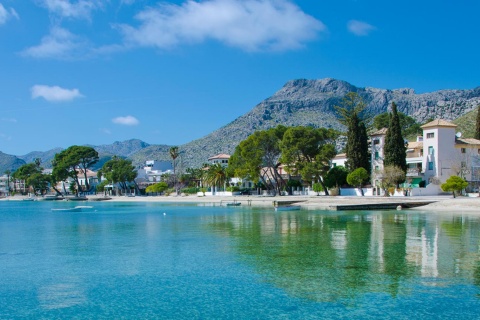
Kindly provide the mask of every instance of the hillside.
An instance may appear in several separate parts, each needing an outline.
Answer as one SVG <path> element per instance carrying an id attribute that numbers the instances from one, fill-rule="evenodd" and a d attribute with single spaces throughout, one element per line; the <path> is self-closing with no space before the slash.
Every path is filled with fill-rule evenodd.
<path id="1" fill-rule="evenodd" d="M 475 108 L 475 109 L 456 119 L 452 121 L 452 122 L 458 126 L 456 130 L 457 132 L 461 132 L 462 133 L 462 137 L 467 138 L 473 138 L 475 133 L 476 125 L 476 121 L 478 110 L 478 108 Z"/>
<path id="2" fill-rule="evenodd" d="M 343 130 L 337 119 L 334 106 L 340 104 L 346 93 L 353 91 L 361 95 L 367 104 L 366 113 L 373 116 L 386 112 L 393 101 L 397 104 L 399 111 L 411 116 L 421 123 L 431 118 L 442 118 L 450 121 L 474 109 L 480 102 L 480 87 L 470 90 L 443 90 L 430 93 L 416 94 L 413 89 L 401 89 L 391 90 L 371 88 L 358 88 L 344 81 L 326 78 L 319 80 L 296 80 L 290 81 L 271 97 L 260 103 L 249 112 L 223 127 L 202 138 L 181 146 L 181 150 L 185 150 L 184 159 L 189 166 L 198 166 L 211 156 L 220 153 L 232 153 L 237 144 L 256 130 L 266 129 L 282 124 L 287 126 L 300 125 L 309 125 Z"/>
<path id="3" fill-rule="evenodd" d="M 302 79 L 289 81 L 278 91 L 269 98 L 261 102 L 250 111 L 208 135 L 201 138 L 180 146 L 182 167 L 198 167 L 205 163 L 209 157 L 221 153 L 232 154 L 238 143 L 257 130 L 263 130 L 282 124 L 286 126 L 295 126 L 299 125 L 343 129 L 338 121 L 335 106 L 340 105 L 343 98 L 350 91 L 356 92 L 367 102 L 366 114 L 372 117 L 381 113 L 386 112 L 393 101 L 397 104 L 398 110 L 415 118 L 418 122 L 423 123 L 432 118 L 440 118 L 451 121 L 465 121 L 466 128 L 472 128 L 468 119 L 475 120 L 475 109 L 480 103 L 480 87 L 468 90 L 444 90 L 428 93 L 416 94 L 414 90 L 409 88 L 392 90 L 373 88 L 361 88 L 344 81 L 328 78 L 317 80 L 308 80 Z M 170 146 L 166 145 L 151 145 L 135 138 L 124 142 L 116 142 L 109 145 L 93 146 L 100 154 L 102 160 L 97 166 L 99 167 L 113 155 L 127 157 L 132 160 L 135 166 L 142 166 L 146 160 L 170 160 L 169 152 Z M 61 149 L 56 149 L 41 153 L 30 153 L 20 158 L 30 163 L 34 158 L 41 158 L 45 167 L 50 163 L 53 155 Z M 467 137 L 471 135 L 468 130 L 474 129 L 464 129 L 459 123 L 459 130 Z M 0 173 L 8 168 L 0 165 Z M 6 158 L 0 154 L 0 163 L 7 163 L 1 159 Z"/>

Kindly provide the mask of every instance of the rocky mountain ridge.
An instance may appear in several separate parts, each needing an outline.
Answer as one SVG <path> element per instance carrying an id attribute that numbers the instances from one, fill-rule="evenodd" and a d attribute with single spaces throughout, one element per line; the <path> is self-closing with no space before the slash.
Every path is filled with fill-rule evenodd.
<path id="1" fill-rule="evenodd" d="M 357 87 L 345 81 L 328 78 L 316 80 L 297 79 L 289 81 L 279 90 L 270 97 L 261 102 L 250 111 L 224 126 L 201 138 L 180 146 L 182 167 L 200 167 L 210 156 L 222 153 L 231 154 L 239 143 L 255 131 L 267 129 L 281 124 L 287 126 L 308 126 L 334 128 L 340 130 L 344 129 L 338 121 L 335 106 L 341 105 L 343 97 L 349 92 L 357 92 L 367 104 L 365 113 L 372 117 L 389 110 L 390 102 L 396 102 L 399 111 L 411 116 L 421 123 L 433 118 L 440 118 L 451 121 L 467 113 L 480 105 L 480 87 L 467 90 L 442 90 L 429 93 L 416 94 L 414 90 L 409 88 L 396 89 L 392 90 L 368 87 L 364 88 Z M 114 154 L 131 159 L 136 166 L 142 165 L 146 159 L 169 160 L 169 145 L 151 145 L 135 138 L 130 140 L 95 147 L 105 159 Z M 22 161 L 31 162 L 32 157 L 40 157 L 43 164 L 50 163 L 55 153 L 48 150 L 43 156 L 39 153 L 18 157 Z M 0 166 L 0 172 L 6 170 L 5 166 Z M 0 164 L 2 156 L 0 153 Z"/>

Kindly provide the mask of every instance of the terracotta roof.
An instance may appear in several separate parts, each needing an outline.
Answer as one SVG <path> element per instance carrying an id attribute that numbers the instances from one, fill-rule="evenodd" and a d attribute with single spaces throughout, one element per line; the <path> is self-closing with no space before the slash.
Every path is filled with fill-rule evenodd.
<path id="1" fill-rule="evenodd" d="M 340 153 L 342 154 L 338 154 L 332 159 L 346 158 L 346 153 Z"/>
<path id="2" fill-rule="evenodd" d="M 457 125 L 442 119 L 437 119 L 421 126 L 422 129 L 426 128 L 435 127 L 450 127 L 454 128 L 458 126 Z"/>
<path id="3" fill-rule="evenodd" d="M 383 128 L 377 131 L 372 132 L 370 135 L 370 136 L 381 135 L 386 135 L 386 134 L 388 130 L 387 128 Z"/>
<path id="4" fill-rule="evenodd" d="M 457 143 L 455 144 L 461 144 L 476 145 L 480 145 L 480 140 L 471 138 L 456 138 L 455 142 Z"/>
<path id="5" fill-rule="evenodd" d="M 422 148 L 423 146 L 423 142 L 421 141 L 417 142 L 417 141 L 413 142 L 409 142 L 408 145 L 408 149 L 413 149 Z"/>
<path id="6" fill-rule="evenodd" d="M 215 159 L 229 159 L 230 157 L 230 155 L 226 154 L 220 154 L 213 156 L 207 159 L 210 160 L 208 161 Z"/>

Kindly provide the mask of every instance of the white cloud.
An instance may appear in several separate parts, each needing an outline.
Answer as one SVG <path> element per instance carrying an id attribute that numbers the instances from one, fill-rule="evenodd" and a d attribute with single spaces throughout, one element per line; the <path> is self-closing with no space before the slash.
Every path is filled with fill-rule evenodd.
<path id="1" fill-rule="evenodd" d="M 89 45 L 84 41 L 64 28 L 58 27 L 52 27 L 49 35 L 43 37 L 40 44 L 26 49 L 22 53 L 22 55 L 37 58 L 53 58 L 68 59 L 78 57 L 84 57 Z"/>
<path id="2" fill-rule="evenodd" d="M 121 117 L 117 117 L 113 119 L 112 120 L 113 123 L 118 124 L 130 126 L 134 126 L 139 124 L 139 120 L 132 116 L 128 115 L 129 116 Z"/>
<path id="3" fill-rule="evenodd" d="M 40 98 L 44 98 L 46 100 L 50 102 L 64 102 L 74 100 L 72 99 L 83 97 L 83 96 L 78 89 L 65 89 L 57 86 L 35 85 L 31 89 L 32 95 L 32 99 Z"/>
<path id="4" fill-rule="evenodd" d="M 199 43 L 212 39 L 233 47 L 240 48 L 247 51 L 296 49 L 303 46 L 304 42 L 314 39 L 321 32 L 326 31 L 325 25 L 320 21 L 306 14 L 296 5 L 288 0 L 209 0 L 198 2 L 189 0 L 181 5 L 167 4 L 162 4 L 154 8 L 149 8 L 139 13 L 135 18 L 140 21 L 140 26 L 120 25 L 119 27 L 125 38 L 126 44 L 136 46 L 149 46 L 161 48 L 169 48 L 186 43 Z"/>
<path id="5" fill-rule="evenodd" d="M 0 25 L 5 24 L 7 21 L 8 20 L 13 17 L 17 19 L 19 19 L 19 17 L 16 11 L 12 8 L 11 7 L 8 11 L 0 2 Z"/>
<path id="6" fill-rule="evenodd" d="M 376 29 L 376 27 L 365 22 L 360 21 L 356 20 L 350 20 L 347 24 L 347 29 L 352 33 L 358 36 L 366 36 L 372 31 Z"/>
<path id="7" fill-rule="evenodd" d="M 41 6 L 45 7 L 49 12 L 60 17 L 66 18 L 89 19 L 93 10 L 97 9 L 102 7 L 102 1 L 98 0 L 79 0 L 75 2 L 71 2 L 70 0 L 37 0 L 37 3 Z"/>

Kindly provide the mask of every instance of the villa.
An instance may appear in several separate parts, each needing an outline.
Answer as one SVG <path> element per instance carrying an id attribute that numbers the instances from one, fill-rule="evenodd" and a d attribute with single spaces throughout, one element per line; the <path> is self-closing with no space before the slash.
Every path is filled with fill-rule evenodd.
<path id="1" fill-rule="evenodd" d="M 455 132 L 457 125 L 441 119 L 422 125 L 423 135 L 418 137 L 415 142 L 407 142 L 407 187 L 411 188 L 411 195 L 437 195 L 442 193 L 440 185 L 446 181 L 450 176 L 455 175 L 462 177 L 468 182 L 467 192 L 478 192 L 480 181 L 480 140 L 461 138 L 461 134 Z M 382 178 L 384 149 L 387 130 L 385 128 L 371 134 L 371 156 L 373 193 L 379 195 L 383 192 L 379 186 Z M 426 188 L 420 188 L 421 184 Z"/>

